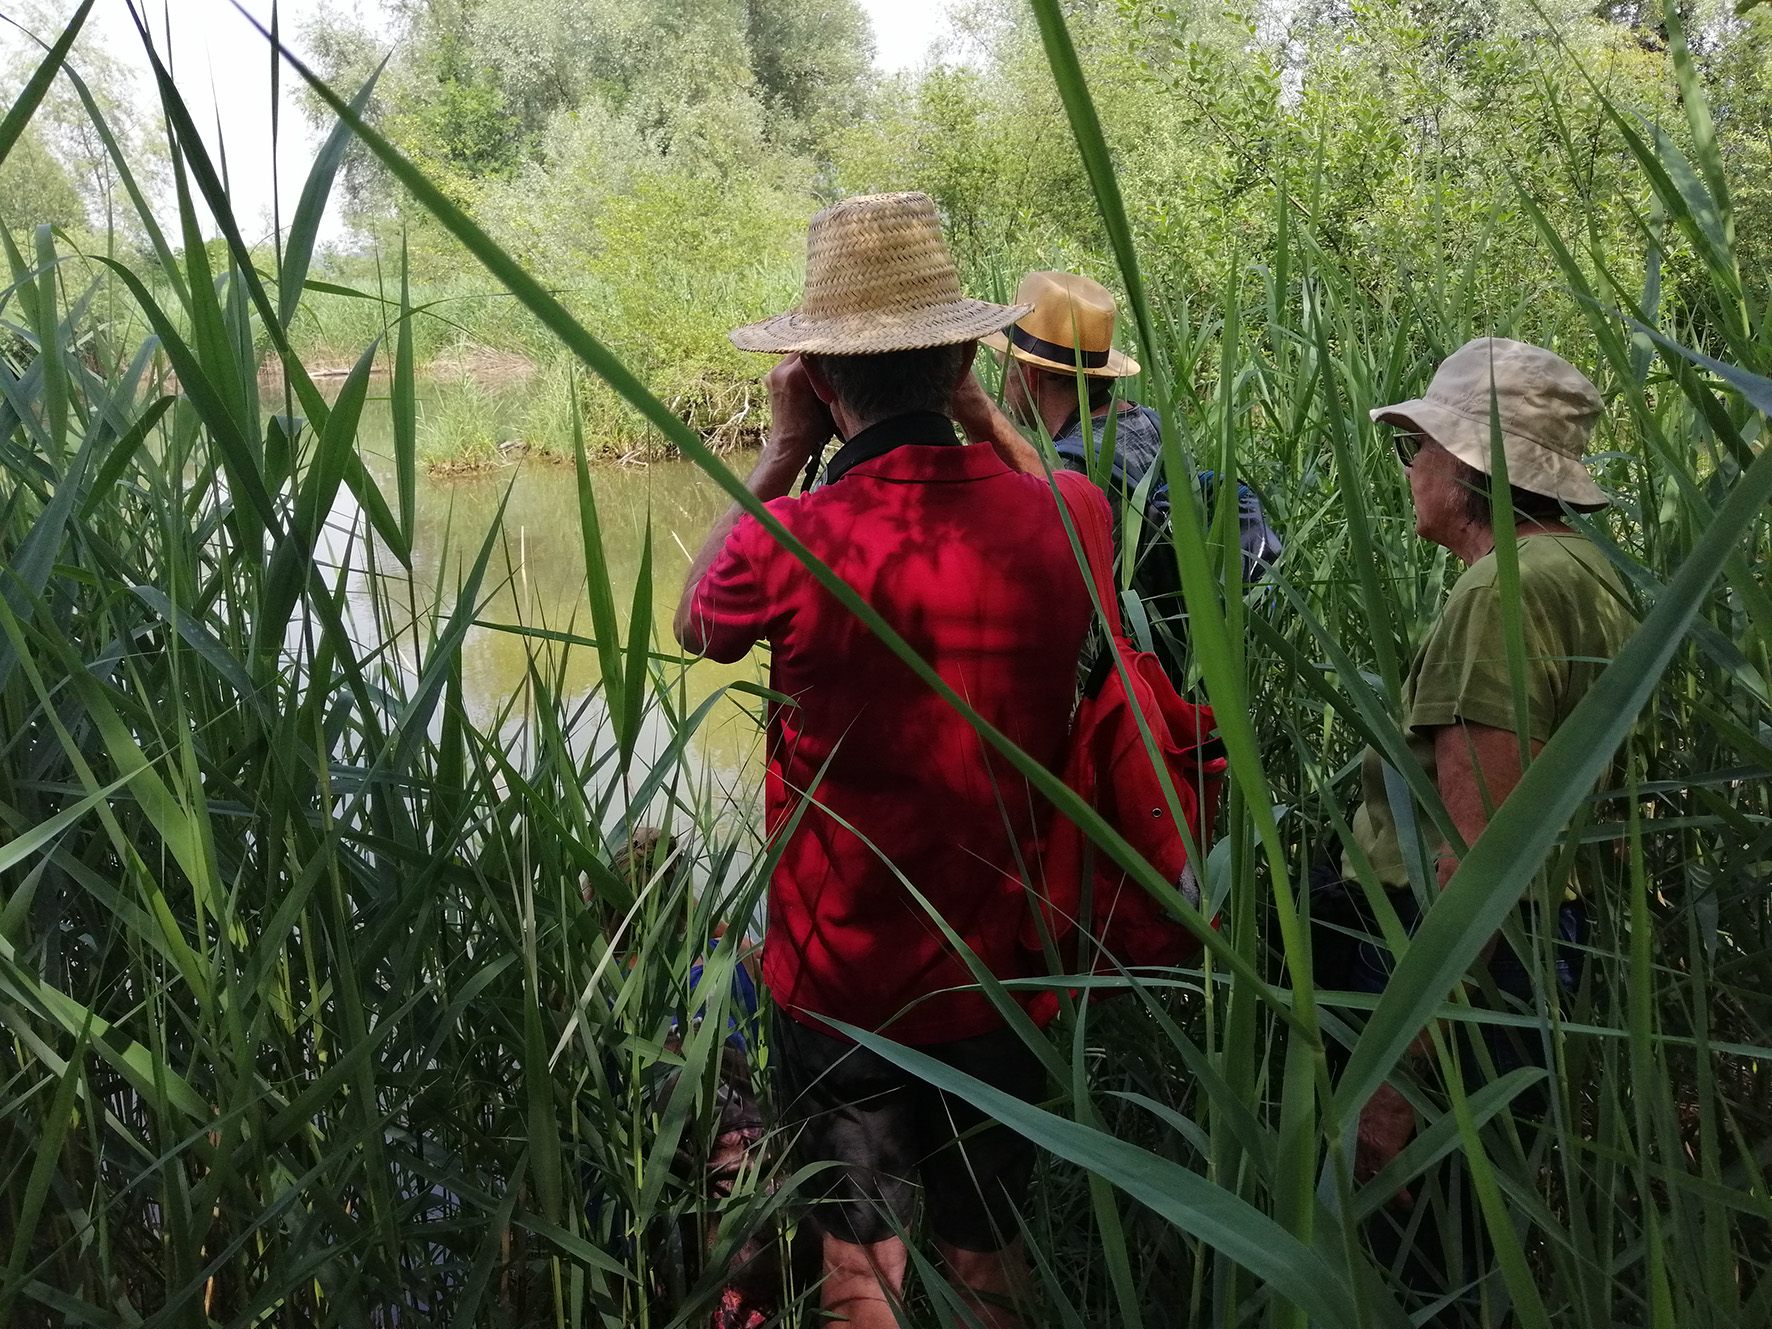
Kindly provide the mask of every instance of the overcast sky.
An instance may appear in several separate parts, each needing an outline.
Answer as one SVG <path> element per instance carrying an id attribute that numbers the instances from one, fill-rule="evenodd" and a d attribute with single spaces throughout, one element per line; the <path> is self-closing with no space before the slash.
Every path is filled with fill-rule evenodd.
<path id="1" fill-rule="evenodd" d="M 895 70 L 917 65 L 923 59 L 931 42 L 947 29 L 945 18 L 948 0 L 860 0 L 873 23 L 876 41 L 876 62 L 882 69 Z"/>
<path id="2" fill-rule="evenodd" d="M 152 0 L 147 6 L 159 31 L 163 14 L 170 14 L 173 67 L 182 90 L 213 151 L 217 123 L 221 127 L 237 214 L 253 240 L 269 232 L 273 182 L 268 46 L 230 0 Z M 948 0 L 860 0 L 875 28 L 877 65 L 887 71 L 921 64 L 932 42 L 945 31 Z M 293 210 L 317 140 L 291 99 L 290 84 L 298 77 L 285 70 L 279 131 L 282 141 L 278 164 L 285 221 Z M 147 97 L 150 88 L 139 40 L 123 0 L 98 0 L 89 23 L 102 33 L 111 52 L 142 69 L 137 92 Z M 381 0 L 280 0 L 279 9 L 285 40 L 300 51 L 298 34 L 305 20 L 322 11 L 354 13 L 379 25 L 383 12 Z M 241 0 L 246 10 L 268 21 L 272 0 Z M 323 229 L 323 239 L 336 238 L 340 230 L 334 216 Z M 75 0 L 56 0 L 56 8 L 71 13 Z M 642 3 L 669 3 L 673 0 L 638 0 Z"/>

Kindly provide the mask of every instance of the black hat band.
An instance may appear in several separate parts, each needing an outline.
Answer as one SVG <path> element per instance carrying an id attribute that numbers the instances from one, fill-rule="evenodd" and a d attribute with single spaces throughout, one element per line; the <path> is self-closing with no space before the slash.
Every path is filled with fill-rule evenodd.
<path id="1" fill-rule="evenodd" d="M 1100 369 L 1108 364 L 1110 354 L 1108 350 L 1093 351 L 1081 350 L 1044 339 L 1027 332 L 1017 323 L 1008 328 L 1008 336 L 1013 345 L 1031 354 L 1050 361 L 1076 365 L 1086 369 Z"/>

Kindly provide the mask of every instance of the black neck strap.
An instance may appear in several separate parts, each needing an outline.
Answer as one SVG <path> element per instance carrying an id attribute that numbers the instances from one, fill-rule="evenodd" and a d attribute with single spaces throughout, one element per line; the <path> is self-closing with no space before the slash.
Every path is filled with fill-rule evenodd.
<path id="1" fill-rule="evenodd" d="M 825 466 L 823 480 L 825 484 L 835 483 L 853 467 L 875 459 L 903 445 L 957 445 L 962 442 L 951 419 L 940 412 L 909 412 L 879 421 L 846 440 Z M 802 492 L 809 488 L 813 467 L 809 465 Z"/>

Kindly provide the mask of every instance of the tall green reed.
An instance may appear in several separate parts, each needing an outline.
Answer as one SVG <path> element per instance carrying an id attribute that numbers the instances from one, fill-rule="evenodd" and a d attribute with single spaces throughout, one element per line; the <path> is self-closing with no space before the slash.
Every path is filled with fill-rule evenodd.
<path id="1" fill-rule="evenodd" d="M 320 155 L 267 285 L 163 61 L 155 63 L 174 153 L 182 251 L 160 240 L 154 280 L 98 263 L 134 299 L 156 340 L 82 356 L 83 266 L 44 233 L 10 258 L 9 323 L 21 349 L 4 377 L 7 583 L 0 605 L 0 707 L 5 710 L 0 989 L 7 1043 L 0 1194 L 10 1225 L 0 1315 L 21 1323 L 479 1322 L 688 1324 L 708 1309 L 725 1252 L 790 1218 L 793 1187 L 775 1150 L 717 1207 L 684 1168 L 710 1136 L 732 947 L 691 1002 L 686 972 L 718 918 L 750 918 L 767 874 L 679 760 L 709 709 L 688 707 L 680 663 L 650 642 L 647 576 L 621 616 L 598 523 L 596 475 L 579 452 L 588 626 L 512 622 L 532 652 L 527 682 L 489 721 L 468 714 L 460 649 L 492 584 L 516 575 L 493 532 L 453 587 L 412 585 L 416 445 L 410 283 L 332 403 L 288 345 L 340 136 Z M 1164 309 L 1137 281 L 1136 250 L 1059 6 L 1039 0 L 1042 33 L 1122 270 L 1172 475 L 1202 464 L 1256 482 L 1284 520 L 1291 548 L 1270 584 L 1241 593 L 1233 514 L 1178 503 L 1175 536 L 1197 673 L 1224 720 L 1236 787 L 1205 877 L 1225 916 L 1198 969 L 1087 984 L 1048 1037 L 1026 1031 L 1052 1073 L 1045 1103 L 1017 1104 L 881 1039 L 862 1040 L 987 1109 L 1049 1150 L 1025 1232 L 1052 1320 L 1067 1324 L 1405 1324 L 1393 1276 L 1364 1255 L 1355 1222 L 1454 1149 L 1467 1155 L 1503 1260 L 1491 1322 L 1749 1324 L 1765 1322 L 1764 873 L 1772 855 L 1767 600 L 1753 572 L 1768 540 L 1763 432 L 1772 396 L 1761 309 L 1731 255 L 1727 187 L 1681 41 L 1689 146 L 1611 109 L 1649 184 L 1643 285 L 1583 264 L 1568 237 L 1543 235 L 1590 311 L 1620 509 L 1592 528 L 1638 595 L 1646 624 L 1475 846 L 1377 1003 L 1311 988 L 1306 868 L 1343 837 L 1356 746 L 1375 743 L 1441 816 L 1394 720 L 1401 671 L 1449 569 L 1410 532 L 1404 485 L 1362 410 L 1407 394 L 1465 334 L 1454 279 L 1406 310 L 1374 310 L 1310 239 L 1315 219 L 1278 190 L 1283 247 L 1257 269 L 1228 256 L 1217 310 Z M 1548 1129 L 1513 1111 L 1529 1072 L 1447 1099 L 1412 1084 L 1426 1129 L 1384 1175 L 1355 1184 L 1345 1136 L 1357 1105 L 1431 1019 L 1536 1028 L 1556 1067 Z M 1577 838 L 1609 847 L 1583 992 L 1560 1005 L 1542 974 L 1532 1010 L 1495 1013 L 1447 997 L 1527 889 L 1555 898 L 1575 870 Z M 737 498 L 743 485 L 567 312 L 327 89 L 320 89 L 358 137 L 541 324 Z M 397 494 L 384 497 L 353 449 L 376 355 L 391 360 Z M 696 891 L 674 871 L 617 875 L 612 852 L 642 815 L 696 842 Z M 1668 319 L 1654 276 L 1675 231 L 1703 255 L 1713 299 Z M 349 597 L 361 573 L 452 609 L 429 621 Z M 261 411 L 254 371 L 265 346 L 284 369 L 283 410 Z M 601 682 L 589 697 L 565 687 L 571 653 L 595 653 Z M 222 221 L 226 261 L 213 265 L 196 225 L 197 197 Z M 940 1271 L 919 1263 L 915 1316 L 949 1302 Z M 1611 802 L 1587 796 L 1622 746 L 1631 778 Z M 724 1210 L 713 1258 L 695 1249 L 712 1207 Z M 365 515 L 343 543 L 327 524 L 351 504 Z M 1325 1069 L 1331 1041 L 1352 1049 L 1339 1087 Z M 1105 850 L 1167 892 L 1096 823 Z M 666 728 L 662 752 L 640 755 L 649 716 Z M 1012 993 L 984 972 L 979 984 L 1012 1015 Z"/>
<path id="2" fill-rule="evenodd" d="M 19 1323 L 403 1323 L 500 1313 L 607 1324 L 648 1322 L 668 1286 L 685 1305 L 712 1295 L 696 1256 L 647 1239 L 703 1198 L 662 1164 L 711 1128 L 702 1076 L 657 1111 L 645 1080 L 672 1014 L 684 1012 L 688 964 L 718 911 L 749 916 L 757 882 L 680 761 L 703 717 L 672 704 L 672 659 L 652 656 L 643 599 L 630 626 L 595 616 L 624 663 L 587 696 L 562 694 L 570 654 L 600 647 L 574 630 L 505 624 L 532 643 L 530 683 L 487 721 L 469 717 L 460 651 L 502 569 L 496 528 L 453 586 L 414 584 L 415 454 L 410 298 L 328 401 L 286 342 L 341 139 L 319 156 L 284 244 L 273 291 L 233 223 L 221 177 L 156 55 L 174 157 L 182 248 L 151 281 L 119 265 L 62 252 L 46 230 L 11 260 L 7 329 L 19 351 L 4 377 L 6 595 L 0 607 L 0 705 L 7 717 L 7 883 L 0 934 L 0 999 L 6 1029 L 1 1320 Z M 697 852 L 702 892 L 692 901 L 680 876 L 619 880 L 610 852 L 641 817 L 663 817 Z M 355 448 L 377 355 L 391 354 L 396 494 L 384 499 Z M 123 285 L 156 336 L 138 348 L 92 343 L 84 323 L 93 275 Z M 267 346 L 282 370 L 282 409 L 261 408 L 256 363 Z M 218 263 L 196 227 L 197 198 L 220 220 L 228 245 Z M 769 1199 L 753 1182 L 731 1204 L 736 1234 Z M 585 575 L 606 602 L 608 559 L 588 542 Z M 635 741 L 654 722 L 665 739 L 642 767 Z M 400 611 L 413 600 L 454 605 L 434 620 Z M 613 905 L 630 917 L 625 935 L 602 925 Z M 44 64 L 53 77 L 73 30 Z M 604 907 L 584 908 L 582 878 Z M 705 1062 L 711 1032 L 688 1050 Z M 706 1027 L 725 1027 L 717 997 Z"/>

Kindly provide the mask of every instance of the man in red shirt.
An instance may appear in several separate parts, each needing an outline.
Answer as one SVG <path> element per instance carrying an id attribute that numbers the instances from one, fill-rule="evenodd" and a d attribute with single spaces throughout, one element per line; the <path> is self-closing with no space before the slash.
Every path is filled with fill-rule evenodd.
<path id="1" fill-rule="evenodd" d="M 1026 1269 L 1016 1232 L 1033 1160 L 1027 1141 L 841 1038 L 821 1016 L 884 1033 L 1026 1099 L 1041 1093 L 1041 1065 L 984 998 L 932 914 L 938 914 L 997 977 L 1031 973 L 1016 941 L 1027 906 L 1019 854 L 1035 832 L 1038 801 L 1023 779 L 751 517 L 735 506 L 710 534 L 690 572 L 675 627 L 685 648 L 731 662 L 764 640 L 771 646 L 771 685 L 794 702 L 771 709 L 766 796 L 769 834 L 784 837 L 769 891 L 763 974 L 776 1006 L 770 1044 L 782 1104 L 804 1161 L 836 1164 L 819 1175 L 826 1273 L 822 1305 L 853 1326 L 891 1325 L 908 1258 L 895 1233 L 911 1222 L 918 1178 L 940 1251 L 984 1325 L 1013 1326 Z M 806 296 L 798 310 L 734 332 L 739 347 L 785 354 L 768 376 L 773 428 L 748 485 L 783 525 L 859 593 L 982 716 L 1048 767 L 1060 765 L 1071 713 L 1076 664 L 1092 609 L 1047 476 L 969 376 L 977 339 L 1027 312 L 965 299 L 927 196 L 907 194 L 850 199 L 816 216 L 810 228 Z M 788 498 L 790 486 L 835 433 L 844 440 L 815 491 Z M 1073 503 L 1105 502 L 1092 486 L 1061 477 Z"/>

